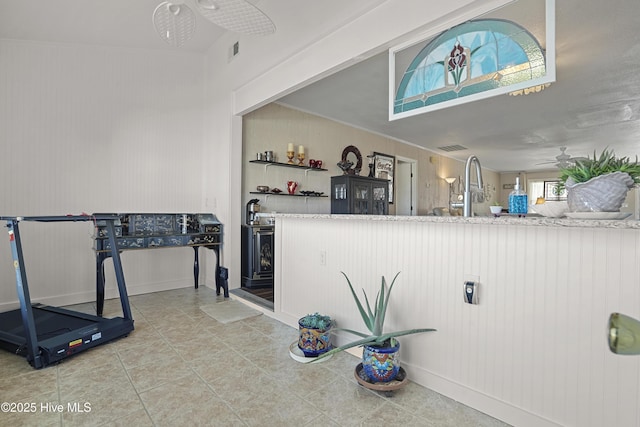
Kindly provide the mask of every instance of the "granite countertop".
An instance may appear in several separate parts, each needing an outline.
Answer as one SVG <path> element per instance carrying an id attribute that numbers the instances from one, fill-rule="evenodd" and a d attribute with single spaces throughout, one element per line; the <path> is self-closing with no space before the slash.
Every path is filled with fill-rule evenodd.
<path id="1" fill-rule="evenodd" d="M 322 214 L 266 213 L 261 213 L 260 216 L 264 217 L 287 218 L 324 219 L 379 221 L 419 222 L 430 223 L 453 223 L 484 224 L 500 226 L 508 225 L 531 226 L 601 228 L 636 229 L 640 229 L 640 221 L 634 220 L 632 216 L 624 220 L 597 220 L 585 219 L 551 218 L 534 215 L 523 217 L 504 215 L 499 217 L 481 216 L 472 217 L 452 216 L 390 216 L 368 215 Z"/>

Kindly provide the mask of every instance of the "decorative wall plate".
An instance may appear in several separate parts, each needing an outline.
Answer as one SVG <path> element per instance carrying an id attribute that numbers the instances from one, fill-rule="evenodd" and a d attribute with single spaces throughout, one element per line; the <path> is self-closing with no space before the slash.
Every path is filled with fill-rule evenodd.
<path id="1" fill-rule="evenodd" d="M 342 164 L 346 164 L 348 162 L 353 162 L 349 158 L 349 154 L 353 154 L 355 156 L 356 160 L 355 166 L 352 168 L 342 169 L 348 174 L 352 174 L 359 175 L 362 168 L 362 156 L 360 152 L 357 147 L 352 145 L 345 147 L 342 153 L 341 162 Z"/>

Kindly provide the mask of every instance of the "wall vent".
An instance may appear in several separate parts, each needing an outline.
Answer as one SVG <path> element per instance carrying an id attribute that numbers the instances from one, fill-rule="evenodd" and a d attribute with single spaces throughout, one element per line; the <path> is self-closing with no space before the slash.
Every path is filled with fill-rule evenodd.
<path id="1" fill-rule="evenodd" d="M 466 147 L 459 145 L 448 145 L 450 146 L 446 146 L 436 147 L 439 149 L 448 152 L 459 151 L 463 150 L 467 150 L 467 147 Z"/>
<path id="2" fill-rule="evenodd" d="M 239 54 L 239 41 L 237 41 L 232 45 L 231 45 L 228 51 L 228 60 L 229 62 L 233 59 Z"/>

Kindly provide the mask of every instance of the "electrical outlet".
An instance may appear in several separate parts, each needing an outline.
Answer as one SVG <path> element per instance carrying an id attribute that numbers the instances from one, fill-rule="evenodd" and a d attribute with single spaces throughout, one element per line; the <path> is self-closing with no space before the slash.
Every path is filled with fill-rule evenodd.
<path id="1" fill-rule="evenodd" d="M 320 250 L 320 265 L 322 266 L 326 266 L 326 251 L 322 250 L 321 252 Z"/>

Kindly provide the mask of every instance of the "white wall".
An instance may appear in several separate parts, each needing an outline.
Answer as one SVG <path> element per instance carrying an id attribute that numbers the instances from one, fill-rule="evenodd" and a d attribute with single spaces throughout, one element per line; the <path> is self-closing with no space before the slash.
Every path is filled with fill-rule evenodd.
<path id="1" fill-rule="evenodd" d="M 149 212 L 202 211 L 202 148 L 204 141 L 204 57 L 200 54 L 0 40 L 0 142 L 2 149 L 0 173 L 0 214 L 25 216 L 138 211 Z M 26 268 L 33 300 L 55 304 L 95 300 L 95 276 L 90 223 L 68 224 L 42 224 L 22 223 Z M 125 252 L 123 262 L 130 294 L 192 285 L 192 250 L 170 249 L 166 251 Z M 0 243 L 0 309 L 6 308 L 17 301 L 8 239 Z M 110 279 L 108 295 L 114 295 L 115 284 Z"/>
<path id="2" fill-rule="evenodd" d="M 240 266 L 239 233 L 243 208 L 241 199 L 242 141 L 241 115 L 289 91 L 357 61 L 361 57 L 382 51 L 389 43 L 433 27 L 439 18 L 465 6 L 469 18 L 508 0 L 481 1 L 460 0 L 434 5 L 417 0 L 360 0 L 311 3 L 265 0 L 259 5 L 269 16 L 287 16 L 286 20 L 277 22 L 277 34 L 267 37 L 239 36 L 228 32 L 205 56 L 179 51 L 126 49 L 85 45 L 63 45 L 0 40 L 0 140 L 3 150 L 1 176 L 4 187 L 1 197 L 3 215 L 40 215 L 106 211 L 196 211 L 215 212 L 225 225 L 225 262 L 230 268 L 230 286 L 239 286 Z M 49 260 L 37 242 L 25 241 L 25 248 L 34 248 L 28 273 L 35 296 L 53 304 L 93 300 L 93 266 L 86 264 L 93 255 L 85 250 L 91 243 L 89 228 L 80 225 L 72 231 L 51 226 L 34 237 L 47 235 L 66 257 L 62 260 Z M 188 285 L 182 269 L 190 260 L 186 250 L 184 257 L 164 252 L 158 254 L 128 253 L 132 261 L 123 260 L 131 293 Z M 1 272 L 0 309 L 16 301 L 11 267 Z M 228 62 L 228 48 L 240 40 L 240 55 Z M 179 262 L 168 276 L 156 267 Z M 213 282 L 211 263 L 202 270 L 209 285 Z M 8 261 L 8 246 L 0 245 L 0 258 Z M 68 283 L 65 272 L 76 271 L 78 278 Z M 441 29 L 458 19 L 449 16 Z"/>
<path id="3" fill-rule="evenodd" d="M 214 152 L 224 152 L 231 161 L 230 165 L 222 164 L 204 171 L 206 175 L 205 199 L 217 201 L 216 209 L 229 231 L 225 246 L 225 261 L 230 268 L 230 287 L 240 286 L 240 255 L 239 232 L 243 220 L 242 187 L 242 128 L 240 116 L 268 103 L 293 90 L 356 62 L 361 58 L 376 54 L 395 42 L 429 29 L 433 32 L 436 27 L 443 30 L 453 23 L 460 23 L 462 19 L 453 13 L 464 7 L 465 18 L 470 18 L 509 0 L 458 0 L 435 4 L 418 0 L 354 1 L 345 2 L 334 0 L 320 3 L 269 1 L 261 2 L 260 7 L 268 15 L 297 17 L 278 24 L 275 37 L 256 38 L 227 35 L 216 43 L 208 53 L 207 72 L 209 85 L 207 94 L 210 125 L 207 138 L 211 143 L 204 152 L 204 158 L 215 158 Z M 240 55 L 228 62 L 228 50 L 235 40 L 240 40 Z"/>
<path id="4" fill-rule="evenodd" d="M 434 207 L 446 207 L 448 203 L 448 187 L 443 177 L 464 177 L 464 163 L 415 146 L 403 143 L 337 122 L 272 103 L 245 115 L 243 119 L 243 205 L 251 198 L 258 198 L 263 212 L 310 213 L 330 213 L 330 198 L 303 198 L 248 194 L 259 185 L 266 185 L 286 190 L 286 182 L 291 179 L 300 183 L 299 190 L 320 191 L 330 195 L 330 177 L 343 174 L 336 164 L 341 158 L 342 152 L 346 146 L 355 145 L 363 155 L 362 176 L 368 176 L 368 161 L 367 156 L 375 152 L 416 160 L 417 202 L 414 208 L 418 215 L 432 214 Z M 325 172 L 305 172 L 300 170 L 248 163 L 260 152 L 273 149 L 280 162 L 286 162 L 286 149 L 289 142 L 297 146 L 303 143 L 306 153 L 305 164 L 309 158 L 322 159 Z M 483 175 L 485 185 L 492 189 L 499 187 L 499 174 L 485 169 Z M 491 199 L 486 202 L 474 204 L 474 212 L 480 215 L 488 215 Z M 396 204 L 390 204 L 389 214 L 396 215 Z"/>
<path id="5" fill-rule="evenodd" d="M 411 380 L 514 425 L 535 427 L 560 425 L 582 427 L 637 426 L 640 415 L 640 357 L 618 356 L 609 351 L 606 339 L 606 323 L 610 313 L 618 311 L 640 319 L 640 270 L 636 259 L 640 249 L 640 229 L 561 227 L 483 224 L 437 222 L 446 218 L 397 217 L 392 220 L 347 219 L 281 218 L 276 219 L 276 275 L 275 316 L 293 326 L 306 313 L 318 311 L 333 317 L 340 327 L 366 331 L 341 271 L 345 271 L 358 293 L 362 287 L 371 296 L 378 291 L 382 274 L 388 279 L 401 272 L 392 294 L 385 331 L 425 327 L 437 328 L 437 332 L 401 338 L 401 360 Z M 480 305 L 463 304 L 462 284 L 471 278 L 480 281 Z M 313 239 L 299 238 L 313 229 Z"/>

